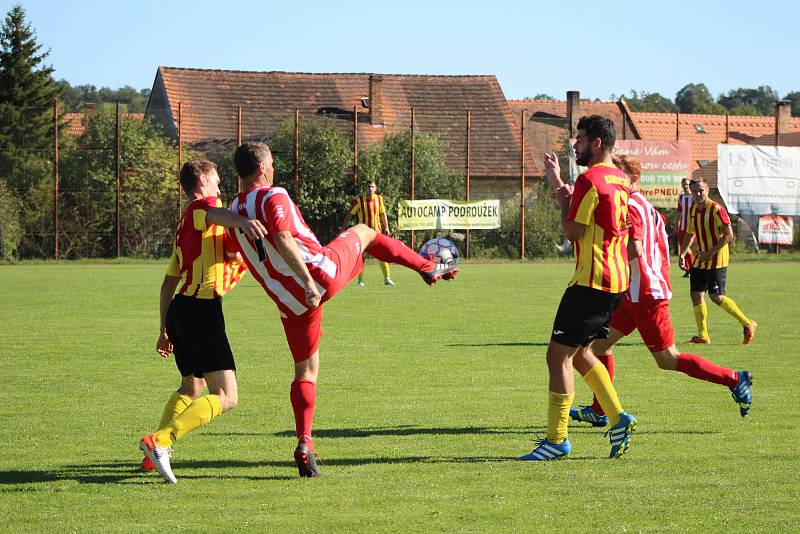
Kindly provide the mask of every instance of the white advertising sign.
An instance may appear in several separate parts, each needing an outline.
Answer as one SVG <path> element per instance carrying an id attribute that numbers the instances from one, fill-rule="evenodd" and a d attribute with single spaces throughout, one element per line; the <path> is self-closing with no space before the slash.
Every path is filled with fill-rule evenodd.
<path id="1" fill-rule="evenodd" d="M 792 147 L 719 144 L 718 149 L 718 189 L 730 213 L 748 215 L 771 215 L 794 216 L 800 215 L 800 147 Z"/>

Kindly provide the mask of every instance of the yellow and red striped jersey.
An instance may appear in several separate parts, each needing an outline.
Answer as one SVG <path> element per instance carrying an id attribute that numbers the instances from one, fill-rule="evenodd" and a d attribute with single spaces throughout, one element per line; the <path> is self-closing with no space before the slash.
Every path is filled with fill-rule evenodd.
<path id="1" fill-rule="evenodd" d="M 694 202 L 689 213 L 689 221 L 686 232 L 690 235 L 694 235 L 700 254 L 713 248 L 725 234 L 724 228 L 731 225 L 729 215 L 722 205 L 709 199 L 703 207 Z M 700 269 L 714 269 L 727 267 L 729 262 L 729 247 L 727 243 L 707 261 L 701 262 L 696 259 L 692 267 Z"/>
<path id="2" fill-rule="evenodd" d="M 613 166 L 604 164 L 595 164 L 577 178 L 575 185 L 567 219 L 587 226 L 584 233 L 575 243 L 576 269 L 573 277 L 569 285 L 580 285 L 611 293 L 622 293 L 628 289 L 630 277 L 627 253 L 628 229 L 628 200 L 630 192 L 630 182 L 623 172 Z"/>
<path id="3" fill-rule="evenodd" d="M 192 201 L 181 216 L 175 236 L 173 251 L 166 275 L 182 278 L 177 292 L 184 295 L 204 299 L 210 299 L 222 296 L 234 287 L 246 270 L 245 265 L 226 256 L 226 252 L 235 252 L 235 244 L 228 237 L 224 227 L 208 223 L 206 217 L 210 208 L 221 207 L 221 200 L 216 197 L 208 197 Z"/>
<path id="4" fill-rule="evenodd" d="M 365 224 L 376 231 L 381 232 L 382 228 L 381 215 L 386 213 L 384 202 L 382 195 L 374 194 L 371 199 L 367 199 L 365 195 L 358 196 L 354 201 L 349 211 L 351 215 L 357 215 L 359 223 Z"/>

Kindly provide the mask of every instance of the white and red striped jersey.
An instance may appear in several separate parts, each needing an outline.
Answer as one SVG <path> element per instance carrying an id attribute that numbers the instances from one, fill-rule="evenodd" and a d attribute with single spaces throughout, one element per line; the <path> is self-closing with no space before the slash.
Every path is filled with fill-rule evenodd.
<path id="1" fill-rule="evenodd" d="M 630 237 L 642 243 L 642 254 L 631 263 L 631 280 L 629 292 L 629 297 L 632 302 L 638 302 L 648 300 L 670 300 L 672 295 L 669 277 L 669 251 L 665 217 L 657 211 L 641 193 L 636 191 L 629 197 L 628 206 L 628 211 L 631 224 Z"/>
<path id="2" fill-rule="evenodd" d="M 290 198 L 286 190 L 279 187 L 255 187 L 238 195 L 231 205 L 231 211 L 251 219 L 259 219 L 268 231 L 268 236 L 262 240 L 266 259 L 260 263 L 256 245 L 240 231 L 235 230 L 235 237 L 249 270 L 276 304 L 283 317 L 304 315 L 310 309 L 305 303 L 305 292 L 299 277 L 294 273 L 275 247 L 275 237 L 278 232 L 286 231 L 290 232 L 312 277 L 317 283 L 318 290 L 325 301 L 326 288 L 337 275 L 337 265 L 323 254 L 323 249 L 315 235 L 304 221 L 298 208 Z"/>
<path id="3" fill-rule="evenodd" d="M 690 210 L 693 204 L 693 199 L 691 194 L 680 193 L 678 200 L 677 214 L 678 218 L 678 230 L 681 232 L 685 232 L 688 226 L 688 223 Z"/>

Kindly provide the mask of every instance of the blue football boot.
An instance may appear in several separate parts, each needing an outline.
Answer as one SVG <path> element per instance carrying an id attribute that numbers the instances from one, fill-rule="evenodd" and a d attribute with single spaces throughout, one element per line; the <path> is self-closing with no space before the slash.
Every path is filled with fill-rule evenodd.
<path id="1" fill-rule="evenodd" d="M 736 372 L 739 378 L 738 382 L 731 390 L 732 398 L 738 403 L 741 417 L 745 417 L 749 413 L 752 397 L 751 393 L 752 377 L 751 372 L 742 370 Z"/>
<path id="2" fill-rule="evenodd" d="M 600 415 L 590 406 L 580 406 L 577 408 L 571 408 L 569 414 L 571 419 L 576 421 L 589 423 L 594 427 L 604 427 L 608 425 L 608 417 L 604 415 Z"/>
<path id="3" fill-rule="evenodd" d="M 555 444 L 547 441 L 546 438 L 539 441 L 536 448 L 529 454 L 519 457 L 518 460 L 529 461 L 544 461 L 562 459 L 571 453 L 572 450 L 568 438 L 565 438 L 563 442 L 559 444 Z"/>
<path id="4" fill-rule="evenodd" d="M 629 442 L 632 434 L 637 423 L 636 419 L 631 415 L 625 412 L 622 412 L 618 423 L 611 427 L 605 434 L 609 436 L 611 447 L 609 458 L 620 458 L 626 452 L 629 447 Z"/>

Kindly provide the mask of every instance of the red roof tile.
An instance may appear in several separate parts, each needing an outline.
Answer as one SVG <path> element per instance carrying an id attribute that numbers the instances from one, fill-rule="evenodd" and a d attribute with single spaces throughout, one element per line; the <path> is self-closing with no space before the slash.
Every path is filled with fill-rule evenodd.
<path id="1" fill-rule="evenodd" d="M 447 165 L 453 174 L 465 174 L 467 109 L 471 111 L 472 122 L 471 155 L 471 175 L 476 176 L 519 176 L 520 149 L 519 136 L 509 107 L 495 76 L 467 76 L 383 75 L 383 127 L 372 127 L 368 109 L 361 106 L 361 99 L 369 95 L 370 74 L 358 73 L 332 74 L 230 71 L 159 67 L 146 114 L 159 120 L 174 134 L 176 129 L 177 109 L 180 101 L 182 118 L 181 136 L 186 143 L 237 136 L 237 106 L 242 106 L 242 134 L 244 138 L 271 135 L 284 121 L 293 120 L 295 109 L 300 109 L 301 121 L 333 117 L 344 135 L 352 135 L 354 105 L 359 108 L 359 146 L 381 141 L 385 135 L 410 129 L 411 108 L 416 109 L 416 125 L 419 132 L 437 134 L 447 145 Z"/>
<path id="2" fill-rule="evenodd" d="M 514 119 L 519 124 L 522 111 L 525 111 L 526 122 L 525 129 L 525 137 L 526 145 L 530 151 L 534 161 L 536 170 L 533 174 L 543 174 L 543 153 L 552 151 L 557 152 L 561 150 L 568 139 L 567 102 L 555 100 L 510 100 L 509 103 L 514 114 Z M 588 100 L 581 100 L 578 112 L 580 116 L 597 114 L 610 118 L 614 123 L 619 138 L 633 138 L 634 134 L 629 127 L 623 127 L 624 121 L 622 104 L 618 102 L 600 102 Z"/>

